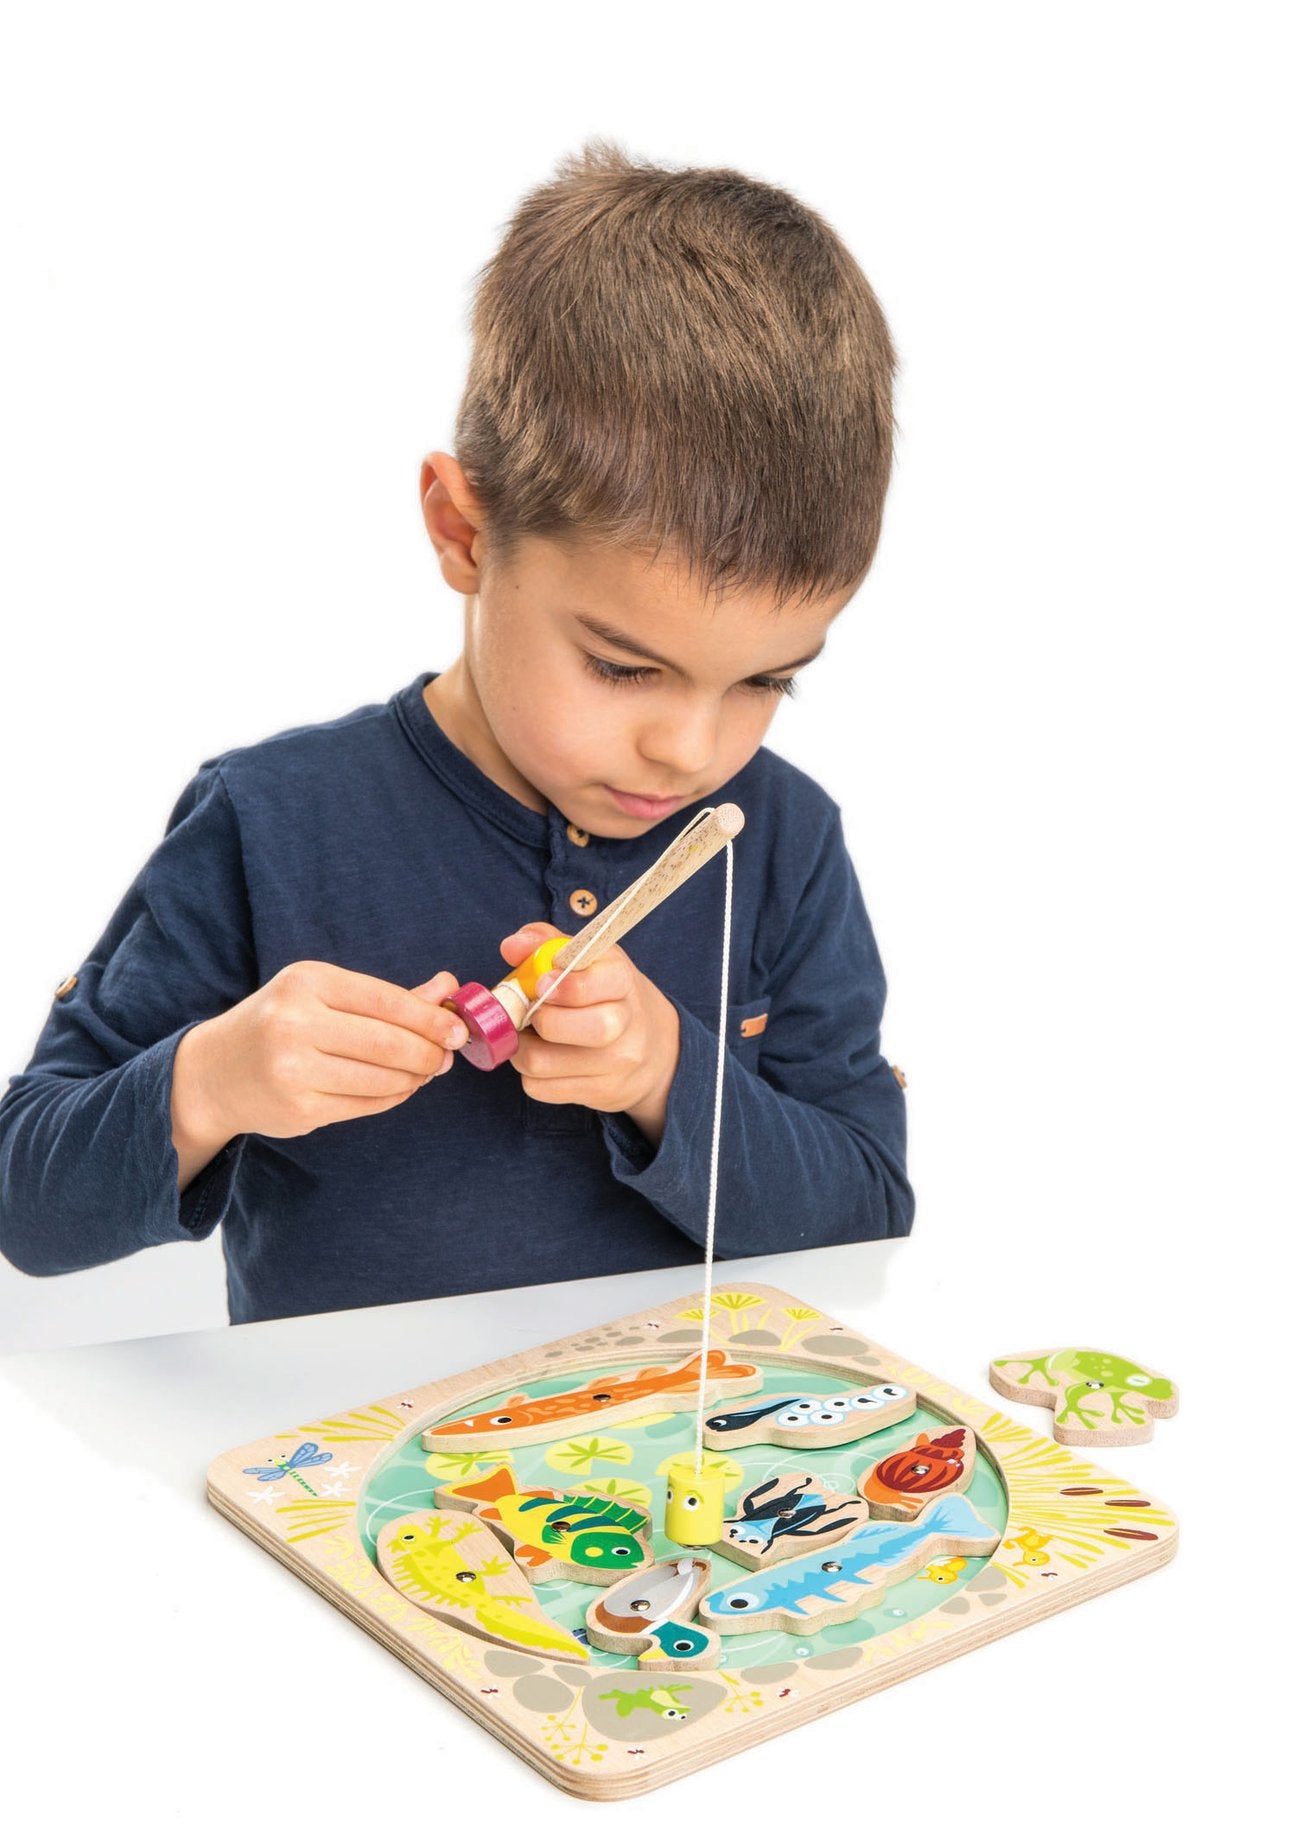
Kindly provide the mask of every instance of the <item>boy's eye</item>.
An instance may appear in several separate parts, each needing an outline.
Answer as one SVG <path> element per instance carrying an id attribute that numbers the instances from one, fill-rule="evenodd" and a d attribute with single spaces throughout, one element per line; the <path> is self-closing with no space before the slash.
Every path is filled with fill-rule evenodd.
<path id="1" fill-rule="evenodd" d="M 657 676 L 655 667 L 630 667 L 606 660 L 582 651 L 582 657 L 594 676 L 607 683 L 620 684 L 639 683 Z M 793 695 L 797 684 L 796 677 L 783 678 L 758 676 L 743 682 L 740 688 L 761 695 Z"/>

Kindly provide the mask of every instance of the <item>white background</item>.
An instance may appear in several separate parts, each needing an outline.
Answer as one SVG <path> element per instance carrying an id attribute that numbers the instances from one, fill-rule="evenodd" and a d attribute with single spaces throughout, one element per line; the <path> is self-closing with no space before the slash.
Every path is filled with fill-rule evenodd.
<path id="1" fill-rule="evenodd" d="M 1096 1340 L 1177 1376 L 1185 1408 L 1126 1469 L 1184 1521 L 1184 1558 L 1154 1578 L 984 1652 L 1003 1659 L 974 1674 L 974 1658 L 836 1718 L 869 1771 L 838 1809 L 905 1822 L 896 1785 L 947 1798 L 962 1835 L 1003 1833 L 964 1788 L 979 1741 L 998 1762 L 1026 1758 L 1038 1796 L 1012 1828 L 1091 1838 L 1095 1824 L 1186 1837 L 1243 1817 L 1278 1757 L 1254 1728 L 1266 1690 L 1257 1638 L 1284 1587 L 1287 1524 L 1258 1491 L 1291 1493 L 1279 1358 L 1290 1293 L 1290 66 L 1273 5 L 439 6 L 120 5 L 11 10 L 0 47 L 0 1071 L 25 1066 L 55 985 L 81 962 L 199 761 L 294 723 L 328 720 L 453 659 L 459 601 L 441 583 L 416 508 L 422 454 L 447 442 L 465 370 L 472 280 L 522 195 L 592 133 L 632 156 L 733 167 L 790 188 L 837 227 L 890 317 L 901 432 L 881 551 L 769 739 L 841 802 L 891 984 L 884 1046 L 910 1075 L 911 1168 L 920 1206 L 912 1240 L 840 1252 L 841 1292 L 880 1341 L 973 1388 L 1005 1347 Z M 200 1337 L 165 1363 L 139 1344 L 144 1406 L 109 1425 L 81 1422 L 108 1358 L 65 1346 L 223 1324 L 219 1247 L 161 1249 L 58 1281 L 0 1268 L 0 1351 L 65 1351 L 13 1371 L 91 1441 L 81 1477 L 167 1415 L 166 1456 L 187 1493 L 210 1456 L 201 1418 L 225 1386 Z M 391 1661 L 248 1550 L 247 1620 L 225 1659 L 192 1646 L 190 1753 L 150 1761 L 146 1707 L 123 1793 L 140 1835 L 183 1813 L 187 1834 L 203 1829 L 210 1742 L 251 1681 L 275 1706 L 326 1682 L 316 1734 L 343 1730 L 328 1658 L 377 1677 Z M 290 1815 L 350 1820 L 361 1790 L 426 1735 L 440 1769 L 460 1729 L 393 1663 L 406 1725 L 345 1753 L 320 1795 L 298 1792 L 316 1759 L 292 1746 L 243 1757 L 250 1834 Z M 76 1502 L 41 1497 L 51 1543 L 39 1576 L 79 1622 L 51 1641 L 44 1720 L 121 1762 L 156 1669 L 77 1697 L 78 1663 L 62 1646 L 96 1645 L 97 1600 L 54 1536 Z M 328 1411 L 382 1391 L 363 1350 L 331 1400 L 312 1376 L 293 1412 Z M 275 1619 L 326 1634 L 315 1667 L 273 1673 Z M 196 1585 L 176 1559 L 137 1626 L 161 1637 Z M 642 1834 L 684 1797 L 622 1817 L 529 1798 L 522 1807 Z M 708 1826 L 761 1829 L 739 1769 L 717 1778 L 730 1815 Z M 819 1826 L 794 1778 L 780 1833 Z M 485 1779 L 474 1779 L 477 1823 L 499 1819 Z"/>
<path id="2" fill-rule="evenodd" d="M 0 84 L 4 171 L 3 662 L 0 715 L 5 900 L 0 915 L 0 1068 L 24 1067 L 58 981 L 87 954 L 200 760 L 232 746 L 375 701 L 456 656 L 461 604 L 441 582 L 417 510 L 419 458 L 447 443 L 465 370 L 471 285 L 521 195 L 595 132 L 663 163 L 730 165 L 794 190 L 837 227 L 878 291 L 900 352 L 898 460 L 877 565 L 768 739 L 838 797 L 891 984 L 884 1048 L 908 1070 L 917 1241 L 947 1274 L 988 1292 L 997 1263 L 1024 1263 L 1037 1276 L 1041 1338 L 1145 1326 L 1146 1360 L 1167 1366 L 1201 1325 L 1188 1304 L 1206 1277 L 1212 1310 L 1265 1287 L 1291 1226 L 1284 1157 L 1289 1011 L 1285 730 L 1291 420 L 1287 77 L 1274 7 L 805 6 L 790 13 L 673 6 L 495 8 L 474 18 L 430 7 L 33 7 L 8 27 Z M 0 1268 L 0 1349 L 36 1349 L 224 1322 L 223 1272 L 216 1238 L 51 1281 Z M 1084 1331 L 1046 1312 L 1081 1261 L 1110 1277 L 1112 1320 Z"/>

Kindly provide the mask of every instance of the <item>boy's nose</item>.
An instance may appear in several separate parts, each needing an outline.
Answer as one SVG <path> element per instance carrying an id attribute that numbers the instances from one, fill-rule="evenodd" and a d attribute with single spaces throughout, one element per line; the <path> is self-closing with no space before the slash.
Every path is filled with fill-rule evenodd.
<path id="1" fill-rule="evenodd" d="M 643 759 L 659 769 L 664 769 L 676 780 L 695 783 L 713 761 L 716 752 L 718 723 L 714 717 L 704 712 L 684 713 L 670 722 L 658 722 L 639 736 L 639 749 Z"/>

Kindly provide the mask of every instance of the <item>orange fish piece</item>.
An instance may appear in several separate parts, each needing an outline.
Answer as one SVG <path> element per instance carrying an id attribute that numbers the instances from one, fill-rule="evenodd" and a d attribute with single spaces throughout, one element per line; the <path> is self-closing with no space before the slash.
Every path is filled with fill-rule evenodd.
<path id="1" fill-rule="evenodd" d="M 702 1372 L 700 1352 L 673 1370 L 658 1363 L 628 1374 L 609 1374 L 573 1390 L 541 1398 L 518 1392 L 498 1407 L 434 1425 L 423 1432 L 421 1442 L 425 1450 L 441 1452 L 469 1451 L 524 1444 L 595 1429 L 616 1422 L 630 1407 L 679 1396 L 696 1396 Z M 761 1372 L 755 1364 L 731 1361 L 722 1349 L 709 1349 L 703 1403 L 755 1391 L 761 1384 Z"/>

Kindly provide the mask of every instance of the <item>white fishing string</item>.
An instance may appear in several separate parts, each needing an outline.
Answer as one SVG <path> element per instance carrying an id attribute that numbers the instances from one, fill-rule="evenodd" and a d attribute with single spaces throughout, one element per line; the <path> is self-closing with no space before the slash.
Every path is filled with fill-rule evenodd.
<path id="1" fill-rule="evenodd" d="M 703 1428 L 708 1359 L 714 1243 L 728 1002 L 733 873 L 733 840 L 725 840 L 726 873 L 717 1064 L 706 1233 L 703 1312 L 703 1332 L 696 1417 L 695 1474 L 701 1473 Z M 551 996 L 568 973 L 580 967 L 631 896 L 686 834 L 717 809 L 702 808 L 647 870 L 618 897 L 578 955 L 556 977 L 546 991 L 530 1003 L 517 1027 L 525 1028 L 537 1009 Z"/>
<path id="2" fill-rule="evenodd" d="M 708 1356 L 714 1240 L 723 1083 L 727 1025 L 733 869 L 733 840 L 727 840 L 725 848 L 726 876 L 718 1047 L 706 1238 L 703 1313 L 703 1331 L 696 1425 L 695 1475 L 701 1475 L 703 1420 Z"/>

